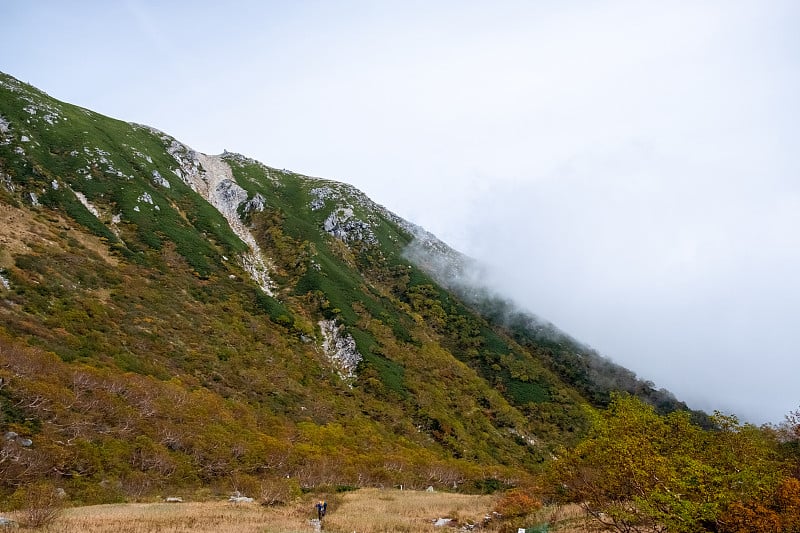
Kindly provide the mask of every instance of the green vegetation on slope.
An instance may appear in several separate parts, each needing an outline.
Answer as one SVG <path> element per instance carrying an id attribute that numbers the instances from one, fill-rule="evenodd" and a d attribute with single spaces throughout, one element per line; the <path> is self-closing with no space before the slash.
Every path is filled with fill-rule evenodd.
<path id="1" fill-rule="evenodd" d="M 226 158 L 249 197 L 263 196 L 265 209 L 241 213 L 269 258 L 277 292 L 271 297 L 256 286 L 237 258 L 246 248 L 219 212 L 182 181 L 171 138 L 144 127 L 123 123 L 56 101 L 8 77 L 2 77 L 0 113 L 4 126 L 0 158 L 4 215 L 33 231 L 4 233 L 11 245 L 1 251 L 0 265 L 10 288 L 0 288 L 4 321 L 0 369 L 3 373 L 3 427 L 35 442 L 24 450 L 11 440 L 3 445 L 16 459 L 6 464 L 0 491 L 7 492 L 43 476 L 55 476 L 78 501 L 110 501 L 169 486 L 239 483 L 289 475 L 305 487 L 328 483 L 348 485 L 390 484 L 482 487 L 486 478 L 510 480 L 527 476 L 561 434 L 558 425 L 533 423 L 456 351 L 471 342 L 465 328 L 487 327 L 442 290 L 437 292 L 450 318 L 446 329 L 429 324 L 412 300 L 415 288 L 433 282 L 400 257 L 402 248 L 412 238 L 349 188 L 338 189 L 337 201 L 352 203 L 355 216 L 369 221 L 376 240 L 344 242 L 323 231 L 324 221 L 338 205 L 332 201 L 312 210 L 313 189 L 340 185 L 273 170 L 230 153 Z M 334 319 L 363 355 L 355 380 L 345 379 L 320 348 L 322 341 L 317 322 Z M 530 406 L 544 397 L 523 398 Z"/>
<path id="2" fill-rule="evenodd" d="M 237 212 L 268 260 L 275 294 L 266 294 L 253 280 L 241 256 L 251 250 L 185 174 L 190 151 L 161 132 L 107 118 L 57 101 L 5 75 L 0 77 L 0 406 L 0 434 L 16 434 L 0 442 L 0 498 L 45 477 L 65 488 L 74 502 L 121 501 L 181 487 L 237 488 L 252 492 L 267 483 L 288 483 L 296 490 L 325 486 L 429 486 L 479 492 L 518 484 L 549 471 L 555 498 L 590 502 L 598 514 L 635 527 L 716 527 L 767 520 L 791 532 L 797 437 L 687 411 L 685 404 L 493 296 L 448 286 L 422 261 L 409 260 L 406 249 L 420 238 L 413 228 L 347 185 L 273 169 L 234 153 L 222 156 L 249 200 Z M 352 341 L 361 358 L 355 368 L 342 368 L 319 324 L 332 324 L 344 346 Z M 617 389 L 628 390 L 651 405 L 613 395 Z M 710 433 L 691 423 L 699 421 L 717 430 Z"/>

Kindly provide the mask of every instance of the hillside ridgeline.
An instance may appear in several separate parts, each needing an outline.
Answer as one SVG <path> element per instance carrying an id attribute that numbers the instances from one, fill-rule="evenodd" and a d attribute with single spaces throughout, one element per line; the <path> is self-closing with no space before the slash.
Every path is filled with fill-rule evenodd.
<path id="1" fill-rule="evenodd" d="M 452 274 L 468 267 L 468 261 L 427 232 L 386 210 L 349 185 L 271 168 L 239 154 L 203 155 L 154 128 L 112 119 L 54 99 L 12 77 L 0 73 L 0 434 L 0 496 L 9 495 L 36 480 L 53 479 L 76 502 L 116 502 L 176 487 L 238 488 L 252 492 L 276 483 L 284 493 L 321 486 L 436 486 L 483 492 L 518 483 L 536 471 L 558 445 L 575 443 L 588 429 L 592 408 L 607 405 L 612 390 L 625 389 L 667 412 L 687 407 L 532 316 Z"/>

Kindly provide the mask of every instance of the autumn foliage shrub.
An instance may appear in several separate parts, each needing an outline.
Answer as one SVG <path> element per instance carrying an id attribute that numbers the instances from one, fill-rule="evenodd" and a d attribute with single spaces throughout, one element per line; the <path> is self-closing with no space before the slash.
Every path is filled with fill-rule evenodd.
<path id="1" fill-rule="evenodd" d="M 748 503 L 738 502 L 731 504 L 720 521 L 723 533 L 746 533 L 754 531 L 766 533 L 787 533 L 800 531 L 800 480 L 792 478 L 782 480 L 776 490 L 763 501 L 756 501 Z"/>
<path id="2" fill-rule="evenodd" d="M 495 512 L 499 514 L 504 518 L 514 518 L 526 516 L 537 511 L 542 507 L 542 503 L 536 498 L 530 495 L 527 491 L 520 489 L 514 489 L 506 493 L 495 505 Z"/>

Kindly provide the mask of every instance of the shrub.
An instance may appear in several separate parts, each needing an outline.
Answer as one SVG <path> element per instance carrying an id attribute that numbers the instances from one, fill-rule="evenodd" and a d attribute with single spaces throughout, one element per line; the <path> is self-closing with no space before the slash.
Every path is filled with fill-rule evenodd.
<path id="1" fill-rule="evenodd" d="M 39 482 L 19 489 L 12 495 L 10 503 L 19 510 L 19 524 L 26 528 L 39 528 L 49 525 L 56 519 L 63 509 L 63 494 L 52 484 L 48 482 Z"/>
<path id="2" fill-rule="evenodd" d="M 266 479 L 261 482 L 261 487 L 259 500 L 261 504 L 267 506 L 287 504 L 298 498 L 301 494 L 301 490 L 298 481 L 292 478 L 273 478 L 271 479 Z"/>
<path id="3" fill-rule="evenodd" d="M 524 490 L 520 489 L 515 489 L 506 493 L 497 503 L 495 507 L 495 512 L 501 515 L 504 519 L 521 517 L 529 515 L 537 511 L 542 507 L 542 503 L 536 498 L 532 496 Z"/>

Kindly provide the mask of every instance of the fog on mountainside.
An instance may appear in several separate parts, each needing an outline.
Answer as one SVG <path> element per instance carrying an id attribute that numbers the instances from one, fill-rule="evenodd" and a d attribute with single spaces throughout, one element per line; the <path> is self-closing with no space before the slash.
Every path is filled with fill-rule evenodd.
<path id="1" fill-rule="evenodd" d="M 652 381 L 639 378 L 634 372 L 620 365 L 546 321 L 486 284 L 485 268 L 476 261 L 453 249 L 426 231 L 417 231 L 417 238 L 404 249 L 404 255 L 439 283 L 451 290 L 492 324 L 501 327 L 520 345 L 536 351 L 560 377 L 573 383 L 596 405 L 604 406 L 608 404 L 614 391 L 625 391 L 650 403 L 662 414 L 678 410 L 689 410 L 688 406 L 664 388 L 657 389 Z M 710 427 L 711 423 L 706 413 L 696 409 L 692 413 L 695 421 L 705 427 Z"/>

